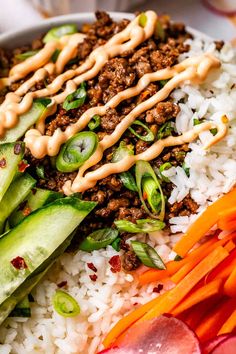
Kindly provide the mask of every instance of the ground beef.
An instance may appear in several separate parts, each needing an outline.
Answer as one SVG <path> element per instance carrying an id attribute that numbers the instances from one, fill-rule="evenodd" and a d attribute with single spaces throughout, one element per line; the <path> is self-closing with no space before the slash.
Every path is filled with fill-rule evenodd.
<path id="1" fill-rule="evenodd" d="M 198 208 L 198 204 L 195 202 L 193 200 L 190 195 L 187 195 L 181 202 L 177 202 L 172 205 L 168 205 L 168 212 L 166 215 L 168 219 L 169 219 L 176 216 L 188 216 L 192 214 L 196 213 L 196 212 Z"/>
<path id="2" fill-rule="evenodd" d="M 135 251 L 129 250 L 123 255 L 122 260 L 122 266 L 124 270 L 128 271 L 132 271 L 138 268 L 141 264 L 141 262 L 134 252 Z"/>
<path id="3" fill-rule="evenodd" d="M 150 110 L 146 112 L 146 122 L 149 123 L 158 123 L 156 124 L 161 125 L 163 124 L 168 120 L 176 118 L 176 117 L 180 110 L 179 106 L 169 101 L 165 102 L 161 102 L 159 103 L 154 107 Z"/>

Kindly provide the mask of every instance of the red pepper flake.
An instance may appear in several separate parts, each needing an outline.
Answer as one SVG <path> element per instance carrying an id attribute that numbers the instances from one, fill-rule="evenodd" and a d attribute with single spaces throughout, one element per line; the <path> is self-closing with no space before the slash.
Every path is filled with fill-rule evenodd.
<path id="1" fill-rule="evenodd" d="M 136 301 L 133 305 L 133 306 L 137 306 L 138 304 Z"/>
<path id="2" fill-rule="evenodd" d="M 111 258 L 109 261 L 110 266 L 111 264 L 111 270 L 113 273 L 120 272 L 121 270 L 121 260 L 119 255 L 116 255 L 112 257 Z"/>
<path id="3" fill-rule="evenodd" d="M 97 279 L 97 275 L 95 274 L 91 275 L 89 275 L 90 279 L 95 282 Z"/>
<path id="4" fill-rule="evenodd" d="M 14 153 L 15 155 L 19 155 L 21 152 L 22 147 L 20 143 L 16 143 L 14 147 Z"/>
<path id="5" fill-rule="evenodd" d="M 88 268 L 95 272 L 97 272 L 97 269 L 93 263 L 87 263 Z"/>
<path id="6" fill-rule="evenodd" d="M 15 268 L 19 270 L 26 269 L 28 268 L 26 263 L 24 259 L 25 258 L 23 258 L 19 256 L 17 256 L 17 257 L 11 260 L 11 263 L 14 267 Z"/>
<path id="7" fill-rule="evenodd" d="M 56 285 L 60 288 L 65 287 L 67 285 L 67 281 L 63 281 L 58 284 Z"/>
<path id="8" fill-rule="evenodd" d="M 22 212 L 22 213 L 24 216 L 28 216 L 31 212 L 32 211 L 30 207 L 25 207 Z"/>
<path id="9" fill-rule="evenodd" d="M 160 292 L 163 288 L 163 284 L 158 284 L 158 286 L 153 288 L 153 292 L 157 293 L 161 293 Z"/>
<path id="10" fill-rule="evenodd" d="M 22 160 L 18 165 L 18 171 L 22 173 L 24 173 L 26 169 L 30 166 L 26 161 Z"/>
<path id="11" fill-rule="evenodd" d="M 3 157 L 0 161 L 0 168 L 5 168 L 6 166 L 6 159 L 4 158 Z"/>

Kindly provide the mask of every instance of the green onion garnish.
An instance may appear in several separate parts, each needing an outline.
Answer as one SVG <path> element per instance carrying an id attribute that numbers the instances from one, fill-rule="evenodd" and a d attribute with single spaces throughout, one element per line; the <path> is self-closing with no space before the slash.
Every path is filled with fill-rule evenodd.
<path id="1" fill-rule="evenodd" d="M 130 221 L 126 220 L 117 220 L 114 222 L 118 230 L 120 231 L 132 233 L 148 233 L 158 231 L 164 228 L 165 227 L 165 223 L 163 221 L 150 219 L 140 219 L 136 221 L 136 224 Z"/>
<path id="2" fill-rule="evenodd" d="M 172 166 L 173 165 L 169 162 L 167 162 L 163 164 L 159 167 L 160 175 L 163 181 L 168 182 L 170 182 L 169 178 L 165 177 L 163 174 L 164 171 L 170 169 Z"/>
<path id="3" fill-rule="evenodd" d="M 62 290 L 57 290 L 54 295 L 52 300 L 55 311 L 60 315 L 64 317 L 73 317 L 77 316 L 80 312 L 80 307 L 76 300 L 70 295 L 64 291 Z"/>
<path id="4" fill-rule="evenodd" d="M 100 229 L 95 231 L 89 235 L 80 243 L 79 248 L 81 250 L 88 252 L 90 252 L 94 250 L 98 250 L 102 248 L 104 248 L 111 244 L 118 236 L 119 233 L 118 230 L 110 228 L 103 228 L 105 229 Z"/>
<path id="5" fill-rule="evenodd" d="M 77 26 L 74 24 L 66 24 L 64 25 L 50 29 L 44 37 L 43 40 L 44 43 L 47 43 L 53 41 L 58 41 L 62 36 L 69 35 L 73 34 L 77 32 Z"/>
<path id="6" fill-rule="evenodd" d="M 96 114 L 96 115 L 93 116 L 91 120 L 88 124 L 88 128 L 93 131 L 94 130 L 100 126 L 101 122 L 101 118 L 100 116 Z"/>
<path id="7" fill-rule="evenodd" d="M 44 167 L 43 165 L 39 165 L 37 166 L 36 167 L 36 173 L 39 178 L 44 179 L 45 179 L 45 172 Z"/>
<path id="8" fill-rule="evenodd" d="M 212 128 L 214 129 L 210 129 L 211 134 L 214 136 L 217 134 L 217 128 Z"/>
<path id="9" fill-rule="evenodd" d="M 174 261 L 178 261 L 182 260 L 182 257 L 177 254 L 174 259 Z"/>
<path id="10" fill-rule="evenodd" d="M 63 107 L 66 111 L 77 108 L 83 105 L 85 101 L 87 93 L 86 94 L 85 83 L 81 83 L 80 87 L 74 92 L 70 94 L 66 97 L 66 99 L 63 104 Z"/>
<path id="11" fill-rule="evenodd" d="M 72 172 L 78 170 L 79 167 L 92 155 L 96 148 L 98 143 L 98 139 L 97 135 L 93 132 L 88 131 L 84 131 L 79 133 L 75 135 L 66 142 L 62 147 L 58 156 L 56 160 L 56 167 L 59 171 L 64 172 Z"/>
<path id="12" fill-rule="evenodd" d="M 196 118 L 193 119 L 193 124 L 194 126 L 198 125 L 202 123 L 201 120 L 200 120 Z"/>
<path id="13" fill-rule="evenodd" d="M 119 176 L 121 180 L 121 181 L 126 188 L 132 191 L 138 192 L 136 191 L 138 191 L 136 183 L 134 178 L 132 174 L 130 174 L 132 173 L 128 171 L 126 172 L 120 173 Z"/>
<path id="14" fill-rule="evenodd" d="M 111 243 L 111 245 L 118 253 L 120 250 L 120 245 L 121 239 L 122 238 L 118 237 Z"/>
<path id="15" fill-rule="evenodd" d="M 39 52 L 39 50 L 32 50 L 30 51 L 25 52 L 23 53 L 17 54 L 14 56 L 18 59 L 23 61 L 33 56 Z"/>
<path id="16" fill-rule="evenodd" d="M 188 178 L 190 175 L 190 168 L 186 166 L 186 165 L 185 161 L 182 165 L 182 167 L 185 172 Z"/>
<path id="17" fill-rule="evenodd" d="M 158 20 L 157 20 L 155 32 L 154 34 L 156 38 L 160 38 L 163 42 L 164 41 L 166 36 L 165 31 L 160 21 Z"/>
<path id="18" fill-rule="evenodd" d="M 145 13 L 141 13 L 139 16 L 139 24 L 141 27 L 145 27 L 147 22 L 147 17 Z"/>
<path id="19" fill-rule="evenodd" d="M 41 98 L 37 98 L 33 101 L 36 102 L 38 102 L 45 106 L 46 107 L 53 101 L 49 98 L 48 98 L 44 97 L 46 98 L 42 97 Z"/>
<path id="20" fill-rule="evenodd" d="M 134 251 L 142 263 L 148 267 L 155 268 L 162 270 L 166 269 L 166 267 L 160 256 L 158 254 L 154 248 L 145 243 L 136 241 L 131 241 L 131 244 Z"/>
<path id="21" fill-rule="evenodd" d="M 174 130 L 173 123 L 171 122 L 166 122 L 166 123 L 162 125 L 157 134 L 157 138 L 158 140 L 161 139 L 165 138 L 171 135 L 172 135 L 172 131 Z"/>
<path id="22" fill-rule="evenodd" d="M 156 213 L 160 211 L 161 205 L 161 196 L 157 189 L 158 189 L 157 185 L 153 178 L 151 177 L 144 177 L 142 182 L 144 195 L 146 196 L 149 204 L 153 212 Z"/>
<path id="23" fill-rule="evenodd" d="M 155 173 L 151 166 L 148 162 L 140 160 L 141 161 L 137 161 L 135 169 L 136 182 L 139 194 L 140 199 L 146 212 L 154 218 L 158 218 L 162 220 L 164 219 L 165 211 L 165 199 L 163 194 L 162 189 Z M 156 193 L 158 192 L 160 196 L 160 201 L 157 206 L 156 202 L 151 205 L 150 205 L 152 209 L 155 213 L 159 213 L 159 215 L 158 215 L 151 213 L 146 204 L 144 198 L 143 183 L 145 183 L 145 178 L 149 177 L 154 181 L 150 183 L 150 179 L 149 179 L 146 183 L 146 190 L 147 195 L 147 199 L 152 200 L 154 189 L 156 189 Z M 147 188 L 147 183 L 151 186 Z M 153 197 L 156 198 L 156 195 Z M 155 187 L 154 184 L 155 182 Z"/>
<path id="24" fill-rule="evenodd" d="M 61 51 L 62 50 L 56 49 L 52 55 L 51 59 L 54 64 L 56 62 L 59 55 Z"/>
<path id="25" fill-rule="evenodd" d="M 159 82 L 162 88 L 163 87 L 164 87 L 169 80 L 170 79 L 165 79 L 167 80 L 160 80 Z"/>
<path id="26" fill-rule="evenodd" d="M 134 154 L 134 149 L 133 145 L 125 145 L 127 144 L 123 141 L 121 141 L 118 148 L 117 148 L 113 154 L 112 158 L 112 162 L 116 162 L 120 161 L 126 157 Z"/>
<path id="27" fill-rule="evenodd" d="M 138 120 L 136 120 L 131 124 L 133 125 L 137 125 L 143 127 L 147 133 L 146 135 L 141 135 L 136 132 L 135 131 L 132 127 L 127 128 L 133 133 L 131 134 L 133 134 L 140 139 L 147 142 L 151 142 L 154 141 L 155 137 L 153 133 L 145 124 Z"/>

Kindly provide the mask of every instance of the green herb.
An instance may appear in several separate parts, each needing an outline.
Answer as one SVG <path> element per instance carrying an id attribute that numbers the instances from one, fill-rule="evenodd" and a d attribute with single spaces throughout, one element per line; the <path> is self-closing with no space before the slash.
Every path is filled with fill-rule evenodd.
<path id="1" fill-rule="evenodd" d="M 169 178 L 163 175 L 163 172 L 171 168 L 172 166 L 173 165 L 169 162 L 167 162 L 163 164 L 159 167 L 159 169 L 162 180 L 166 182 L 170 182 Z"/>
<path id="2" fill-rule="evenodd" d="M 91 120 L 88 124 L 88 128 L 93 131 L 94 130 L 100 126 L 101 122 L 101 118 L 100 116 L 96 114 L 96 115 L 93 116 Z"/>
<path id="3" fill-rule="evenodd" d="M 54 64 L 56 62 L 61 51 L 62 50 L 56 49 L 52 55 L 51 59 Z"/>
<path id="4" fill-rule="evenodd" d="M 145 243 L 136 241 L 131 241 L 131 244 L 134 251 L 142 263 L 148 267 L 154 268 L 162 270 L 166 269 L 166 267 L 160 256 L 158 254 L 154 248 Z"/>
<path id="5" fill-rule="evenodd" d="M 165 227 L 165 223 L 163 221 L 150 219 L 140 219 L 136 221 L 136 224 L 130 221 L 126 220 L 117 220 L 114 222 L 119 231 L 122 231 L 132 233 L 148 233 L 158 231 L 164 228 Z"/>
<path id="6" fill-rule="evenodd" d="M 147 17 L 145 13 L 144 12 L 140 14 L 139 17 L 139 24 L 141 27 L 145 27 L 147 22 Z"/>
<path id="7" fill-rule="evenodd" d="M 148 214 L 155 218 L 159 218 L 162 220 L 164 219 L 165 211 L 165 200 L 160 184 L 154 171 L 149 163 L 145 161 L 139 160 L 141 161 L 137 161 L 135 169 L 136 182 L 139 194 L 139 196 L 144 208 Z M 151 213 L 146 204 L 144 200 L 143 191 L 143 183 L 147 177 L 152 179 L 153 180 L 152 184 L 152 188 L 150 188 L 150 199 L 154 192 L 154 187 L 157 193 L 158 191 L 160 195 L 160 203 L 157 208 L 152 202 L 152 206 L 150 205 L 155 213 L 159 212 L 159 215 L 155 215 Z M 148 184 L 151 184 L 150 180 L 148 180 Z M 155 184 L 155 188 L 154 186 L 154 182 Z"/>
<path id="8" fill-rule="evenodd" d="M 76 300 L 70 295 L 64 291 L 62 290 L 57 290 L 54 295 L 52 300 L 55 311 L 60 315 L 64 317 L 73 317 L 77 316 L 80 312 L 80 307 Z"/>
<path id="9" fill-rule="evenodd" d="M 201 120 L 194 118 L 193 120 L 193 124 L 194 126 L 198 125 L 202 123 Z"/>
<path id="10" fill-rule="evenodd" d="M 63 104 L 63 107 L 66 111 L 77 108 L 83 105 L 85 101 L 87 95 L 85 87 L 85 83 L 81 83 L 80 87 L 74 92 L 70 94 L 66 97 L 66 99 Z"/>
<path id="11" fill-rule="evenodd" d="M 119 174 L 121 181 L 126 188 L 132 191 L 138 192 L 136 191 L 138 191 L 136 183 L 134 178 L 130 171 L 126 171 L 128 172 L 123 172 Z"/>
<path id="12" fill-rule="evenodd" d="M 174 131 L 173 123 L 171 122 L 166 122 L 166 123 L 162 125 L 157 134 L 157 139 L 159 140 L 167 137 L 171 135 L 172 135 L 173 129 Z"/>
<path id="13" fill-rule="evenodd" d="M 50 29 L 44 37 L 43 40 L 44 43 L 47 43 L 53 41 L 57 41 L 62 37 L 66 35 L 70 35 L 76 33 L 77 31 L 77 26 L 74 24 L 67 24 L 60 26 Z"/>
<path id="14" fill-rule="evenodd" d="M 44 166 L 40 165 L 39 165 L 37 166 L 36 167 L 36 173 L 39 178 L 44 179 L 45 179 L 45 173 Z"/>
<path id="15" fill-rule="evenodd" d="M 118 237 L 111 243 L 111 245 L 118 253 L 120 250 L 120 245 L 121 239 L 122 238 Z"/>
<path id="16" fill-rule="evenodd" d="M 182 167 L 185 172 L 188 178 L 190 175 L 190 168 L 186 166 L 186 165 L 185 161 L 182 165 Z"/>
<path id="17" fill-rule="evenodd" d="M 164 87 L 169 80 L 170 79 L 165 79 L 167 80 L 160 80 L 159 82 L 162 88 L 163 87 Z"/>
<path id="18" fill-rule="evenodd" d="M 117 230 L 112 228 L 103 228 L 105 229 L 100 229 L 93 232 L 89 235 L 80 243 L 79 248 L 81 250 L 88 252 L 90 252 L 94 250 L 98 250 L 102 248 L 104 248 L 111 244 L 118 236 L 118 234 L 119 234 Z"/>
<path id="19" fill-rule="evenodd" d="M 23 61 L 33 56 L 39 52 L 39 50 L 30 50 L 32 51 L 23 52 L 25 53 L 16 54 L 15 57 L 20 60 Z"/>
<path id="20" fill-rule="evenodd" d="M 211 134 L 214 136 L 217 134 L 217 128 L 212 128 L 214 129 L 210 129 Z"/>
<path id="21" fill-rule="evenodd" d="M 132 127 L 130 127 L 128 128 L 132 133 L 133 134 L 140 139 L 147 142 L 151 142 L 154 141 L 155 137 L 153 133 L 145 124 L 138 120 L 135 120 L 132 124 L 132 126 L 135 125 L 142 126 L 140 127 L 144 128 L 147 134 L 145 135 L 141 135 L 136 132 L 135 131 Z"/>
<path id="22" fill-rule="evenodd" d="M 182 260 L 182 257 L 177 254 L 174 259 L 174 261 L 178 261 Z"/>
<path id="23" fill-rule="evenodd" d="M 93 132 L 89 131 L 85 131 L 79 133 L 75 135 L 66 142 L 62 147 L 58 156 L 56 160 L 56 167 L 59 171 L 64 172 L 72 172 L 78 170 L 79 167 L 92 155 L 96 148 L 98 143 L 98 139 L 97 135 Z"/>

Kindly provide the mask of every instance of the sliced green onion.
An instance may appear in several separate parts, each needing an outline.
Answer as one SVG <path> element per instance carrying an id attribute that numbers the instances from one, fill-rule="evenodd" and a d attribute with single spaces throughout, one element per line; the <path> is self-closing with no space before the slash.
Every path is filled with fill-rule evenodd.
<path id="1" fill-rule="evenodd" d="M 132 191 L 138 192 L 136 191 L 138 191 L 136 183 L 134 178 L 130 171 L 126 171 L 128 172 L 123 172 L 119 174 L 121 181 L 126 188 Z"/>
<path id="2" fill-rule="evenodd" d="M 64 25 L 50 29 L 44 37 L 43 40 L 44 43 L 47 43 L 53 41 L 58 41 L 62 36 L 69 35 L 73 34 L 77 32 L 77 26 L 74 24 L 66 24 Z"/>
<path id="3" fill-rule="evenodd" d="M 112 162 L 116 162 L 120 161 L 126 157 L 134 154 L 134 149 L 133 145 L 125 145 L 127 144 L 123 141 L 121 141 L 119 146 L 115 151 L 113 154 L 112 158 Z"/>
<path id="4" fill-rule="evenodd" d="M 158 254 L 154 248 L 145 243 L 136 241 L 131 241 L 131 244 L 134 251 L 142 263 L 148 267 L 155 268 L 162 270 L 166 269 L 166 267 L 160 256 Z"/>
<path id="5" fill-rule="evenodd" d="M 147 16 L 144 12 L 140 14 L 139 17 L 139 24 L 141 27 L 145 27 L 147 22 Z"/>
<path id="6" fill-rule="evenodd" d="M 145 124 L 138 120 L 136 120 L 131 124 L 133 125 L 137 125 L 143 127 L 147 133 L 146 135 L 141 135 L 136 132 L 135 131 L 132 127 L 127 128 L 133 133 L 131 134 L 133 134 L 140 139 L 147 142 L 151 142 L 154 141 L 155 137 L 154 133 L 148 128 Z"/>
<path id="7" fill-rule="evenodd" d="M 198 125 L 202 123 L 201 120 L 200 120 L 196 118 L 193 119 L 193 124 L 194 126 Z"/>
<path id="8" fill-rule="evenodd" d="M 52 62 L 55 63 L 56 62 L 61 51 L 62 50 L 56 49 L 53 54 L 51 58 Z"/>
<path id="9" fill-rule="evenodd" d="M 165 227 L 165 223 L 163 221 L 150 219 L 140 219 L 136 221 L 136 224 L 130 221 L 126 220 L 117 220 L 114 222 L 118 230 L 121 231 L 132 233 L 148 233 L 158 231 L 164 228 Z"/>
<path id="10" fill-rule="evenodd" d="M 36 98 L 34 101 L 34 102 L 38 102 L 45 106 L 46 107 L 53 101 L 49 98 L 45 98 L 41 97 L 42 98 Z"/>
<path id="11" fill-rule="evenodd" d="M 182 260 L 182 257 L 181 256 L 177 254 L 174 259 L 174 261 L 178 261 Z"/>
<path id="12" fill-rule="evenodd" d="M 80 87 L 74 92 L 70 94 L 66 97 L 66 99 L 63 104 L 63 107 L 66 111 L 77 108 L 83 105 L 85 101 L 87 95 L 85 87 L 85 83 L 81 83 Z"/>
<path id="13" fill-rule="evenodd" d="M 190 175 L 190 168 L 186 166 L 186 165 L 185 161 L 182 165 L 182 167 L 185 172 L 188 178 Z"/>
<path id="14" fill-rule="evenodd" d="M 164 219 L 165 211 L 165 199 L 159 182 L 155 173 L 150 164 L 146 161 L 139 160 L 141 161 L 137 161 L 135 169 L 136 181 L 140 199 L 146 212 L 154 218 L 158 218 L 162 220 Z M 145 178 L 148 177 L 152 178 L 156 185 L 156 190 L 158 190 L 160 194 L 161 201 L 160 206 L 160 211 L 159 215 L 155 215 L 151 213 L 146 204 L 144 200 L 143 193 L 143 179 Z M 156 207 L 155 212 L 159 212 L 159 208 L 157 209 Z M 153 187 L 152 190 L 153 192 Z"/>
<path id="15" fill-rule="evenodd" d="M 97 135 L 93 132 L 88 131 L 84 131 L 79 133 L 75 135 L 66 142 L 62 147 L 58 156 L 56 160 L 56 167 L 59 171 L 64 172 L 72 172 L 78 170 L 79 167 L 92 155 L 96 148 L 98 143 L 98 139 Z"/>
<path id="16" fill-rule="evenodd" d="M 173 123 L 171 122 L 166 122 L 166 123 L 162 125 L 157 134 L 157 138 L 158 140 L 161 139 L 165 138 L 171 135 L 172 135 L 172 131 L 174 130 Z"/>
<path id="17" fill-rule="evenodd" d="M 159 192 L 157 190 L 157 185 L 155 181 L 154 181 L 152 177 L 144 177 L 142 182 L 143 188 L 144 193 L 147 197 L 148 202 L 152 210 L 152 211 L 156 213 L 160 211 L 161 207 L 161 196 Z"/>
<path id="18" fill-rule="evenodd" d="M 211 134 L 214 136 L 217 134 L 217 128 L 212 128 L 214 129 L 210 129 Z"/>
<path id="19" fill-rule="evenodd" d="M 118 237 L 111 243 L 111 245 L 118 253 L 120 250 L 120 245 L 121 239 L 122 238 Z"/>
<path id="20" fill-rule="evenodd" d="M 160 21 L 158 20 L 157 20 L 155 32 L 154 34 L 156 38 L 160 38 L 163 42 L 164 41 L 166 36 L 165 31 Z"/>
<path id="21" fill-rule="evenodd" d="M 100 116 L 96 114 L 96 115 L 93 116 L 91 120 L 88 124 L 88 128 L 93 131 L 94 130 L 100 126 L 101 122 L 101 118 Z"/>
<path id="22" fill-rule="evenodd" d="M 80 307 L 76 300 L 69 294 L 62 290 L 57 290 L 54 295 L 52 300 L 55 311 L 60 315 L 64 317 L 73 317 L 77 316 L 80 312 Z"/>
<path id="23" fill-rule="evenodd" d="M 23 61 L 33 56 L 39 52 L 39 50 L 30 50 L 32 51 L 27 51 L 23 53 L 16 54 L 15 57 L 18 59 Z"/>
<path id="24" fill-rule="evenodd" d="M 164 87 L 169 80 L 170 79 L 165 79 L 167 80 L 160 80 L 159 82 L 162 88 L 163 87 Z"/>
<path id="25" fill-rule="evenodd" d="M 45 173 L 44 166 L 40 165 L 39 165 L 37 166 L 36 167 L 36 173 L 39 178 L 44 179 L 45 179 Z"/>
<path id="26" fill-rule="evenodd" d="M 170 169 L 172 166 L 173 165 L 169 162 L 167 162 L 163 164 L 159 167 L 159 169 L 162 180 L 166 182 L 170 182 L 169 178 L 165 177 L 163 174 L 164 171 Z"/>
<path id="27" fill-rule="evenodd" d="M 118 230 L 110 228 L 103 228 L 105 229 L 100 229 L 95 231 L 89 235 L 80 243 L 79 248 L 81 250 L 88 252 L 90 252 L 94 250 L 98 250 L 102 248 L 104 248 L 111 244 L 118 236 L 119 233 Z"/>

